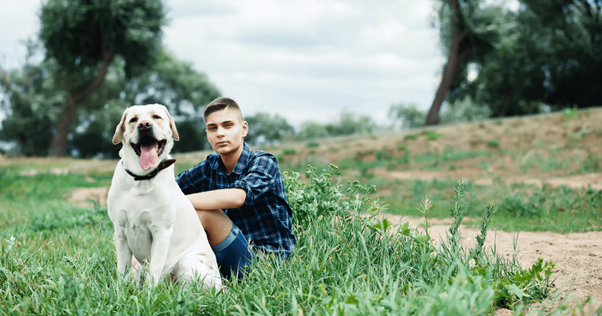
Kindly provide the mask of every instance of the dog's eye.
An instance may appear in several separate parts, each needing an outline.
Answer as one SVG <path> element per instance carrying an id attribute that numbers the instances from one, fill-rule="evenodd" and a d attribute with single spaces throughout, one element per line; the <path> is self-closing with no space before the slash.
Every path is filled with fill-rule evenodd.
<path id="1" fill-rule="evenodd" d="M 161 117 L 157 115 L 153 115 L 153 119 L 161 119 Z"/>
<path id="2" fill-rule="evenodd" d="M 137 117 L 132 118 L 129 122 L 131 123 L 134 123 L 138 120 Z"/>

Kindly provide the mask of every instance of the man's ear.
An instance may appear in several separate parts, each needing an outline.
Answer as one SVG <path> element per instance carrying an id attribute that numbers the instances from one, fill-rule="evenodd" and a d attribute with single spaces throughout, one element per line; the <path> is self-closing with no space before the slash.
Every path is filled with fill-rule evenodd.
<path id="1" fill-rule="evenodd" d="M 127 114 L 127 113 L 129 109 L 128 107 L 124 112 L 120 121 L 116 128 L 115 133 L 112 139 L 112 143 L 115 144 L 122 142 L 124 133 L 125 131 L 125 122 Z"/>
<path id="2" fill-rule="evenodd" d="M 174 140 L 179 141 L 179 135 L 177 131 L 176 126 L 174 121 L 170 115 L 168 111 L 166 106 L 163 106 L 168 117 L 169 123 L 172 133 L 172 137 Z"/>
<path id="3" fill-rule="evenodd" d="M 245 121 L 243 121 L 242 126 L 242 136 L 245 137 L 247 136 L 249 128 L 248 125 L 249 124 Z"/>

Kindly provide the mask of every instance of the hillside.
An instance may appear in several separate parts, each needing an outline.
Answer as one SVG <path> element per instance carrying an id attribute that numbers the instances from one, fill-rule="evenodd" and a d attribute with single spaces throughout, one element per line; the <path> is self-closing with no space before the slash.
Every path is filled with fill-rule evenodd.
<path id="1" fill-rule="evenodd" d="M 421 226 L 423 221 L 416 209 L 423 197 L 429 195 L 435 206 L 430 216 L 431 235 L 445 237 L 450 220 L 446 218 L 449 197 L 453 194 L 451 187 L 459 179 L 468 179 L 470 186 L 463 229 L 463 242 L 468 248 L 473 243 L 483 204 L 493 202 L 498 208 L 486 244 L 497 249 L 498 253 L 511 257 L 516 252 L 516 258 L 525 267 L 530 267 L 539 257 L 556 262 L 554 274 L 561 298 L 575 298 L 569 305 L 575 306 L 593 295 L 598 307 L 602 299 L 602 212 L 602 107 L 578 111 L 570 110 L 559 113 L 484 121 L 476 123 L 432 127 L 385 134 L 342 137 L 306 142 L 288 142 L 276 147 L 261 148 L 279 157 L 282 170 L 302 172 L 307 162 L 320 168 L 330 163 L 339 166 L 344 179 L 357 179 L 377 186 L 377 192 L 372 196 L 388 204 L 390 214 L 386 215 L 393 224 L 408 222 L 413 226 Z M 62 174 L 91 174 L 106 179 L 101 181 L 90 178 L 86 188 L 75 189 L 64 196 L 72 203 L 91 206 L 90 199 L 104 206 L 108 182 L 117 160 L 58 158 L 8 158 L 0 156 L 0 168 L 9 168 L 23 176 L 41 173 Z M 176 154 L 177 170 L 188 168 L 206 157 L 211 151 Z"/>

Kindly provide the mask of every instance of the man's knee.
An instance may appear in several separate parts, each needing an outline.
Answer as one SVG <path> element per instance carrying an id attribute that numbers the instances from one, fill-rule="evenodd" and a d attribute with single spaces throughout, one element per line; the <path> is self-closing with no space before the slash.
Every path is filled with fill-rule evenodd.
<path id="1" fill-rule="evenodd" d="M 199 219 L 203 227 L 207 234 L 209 241 L 210 245 L 213 246 L 225 239 L 232 229 L 232 222 L 225 213 L 221 210 L 196 210 Z"/>

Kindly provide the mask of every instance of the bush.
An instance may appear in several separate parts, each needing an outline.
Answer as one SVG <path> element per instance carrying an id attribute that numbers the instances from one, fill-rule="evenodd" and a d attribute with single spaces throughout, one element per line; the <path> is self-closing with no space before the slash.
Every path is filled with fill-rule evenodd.
<path id="1" fill-rule="evenodd" d="M 487 146 L 493 148 L 498 148 L 499 146 L 499 142 L 495 140 L 492 140 L 487 142 Z"/>
<path id="2" fill-rule="evenodd" d="M 296 149 L 294 148 L 284 148 L 283 150 L 283 154 L 286 155 L 292 155 L 296 154 Z"/>

